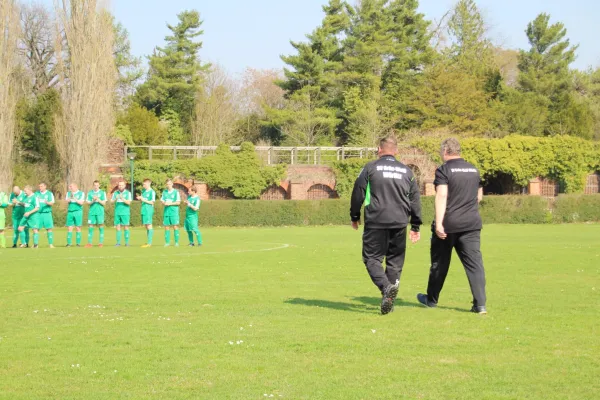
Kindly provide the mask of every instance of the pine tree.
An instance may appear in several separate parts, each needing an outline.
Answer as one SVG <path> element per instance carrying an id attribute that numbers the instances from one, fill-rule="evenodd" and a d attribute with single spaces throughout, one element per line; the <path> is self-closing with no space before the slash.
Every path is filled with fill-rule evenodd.
<path id="1" fill-rule="evenodd" d="M 159 118 L 168 110 L 175 112 L 180 118 L 182 127 L 187 136 L 191 131 L 191 121 L 194 110 L 194 100 L 202 79 L 202 74 L 209 66 L 201 64 L 198 54 L 203 44 L 196 39 L 202 35 L 200 15 L 197 11 L 184 11 L 178 15 L 179 23 L 175 26 L 167 25 L 172 34 L 165 37 L 166 46 L 156 48 L 153 55 L 149 57 L 149 72 L 147 81 L 138 90 L 137 96 L 140 103 L 149 110 L 154 110 Z M 174 117 L 169 113 L 170 118 Z"/>

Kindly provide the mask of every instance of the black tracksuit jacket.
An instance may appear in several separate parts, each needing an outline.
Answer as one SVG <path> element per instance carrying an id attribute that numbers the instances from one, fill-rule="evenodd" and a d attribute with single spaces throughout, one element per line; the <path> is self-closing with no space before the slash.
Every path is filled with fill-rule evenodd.
<path id="1" fill-rule="evenodd" d="M 410 168 L 398 161 L 392 156 L 382 156 L 378 160 L 368 163 L 361 172 L 355 183 L 351 201 L 350 217 L 352 221 L 361 221 L 361 208 L 364 202 L 365 208 L 364 224 L 366 229 L 395 229 L 404 228 L 411 224 L 411 230 L 418 232 L 422 223 L 420 193 L 419 186 Z"/>

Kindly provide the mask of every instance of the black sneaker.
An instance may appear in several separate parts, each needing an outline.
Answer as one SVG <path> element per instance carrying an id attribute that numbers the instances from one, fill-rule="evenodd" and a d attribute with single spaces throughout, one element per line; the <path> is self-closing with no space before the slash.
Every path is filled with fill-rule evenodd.
<path id="1" fill-rule="evenodd" d="M 193 243 L 191 243 L 187 246 L 191 247 L 195 247 L 195 244 Z"/>
<path id="2" fill-rule="evenodd" d="M 17 244 L 13 244 L 12 248 L 14 249 L 18 248 Z"/>
<path id="3" fill-rule="evenodd" d="M 382 297 L 381 308 L 381 314 L 384 315 L 389 314 L 394 308 L 394 302 L 398 294 L 399 288 L 398 281 L 395 285 L 391 285 L 387 287 Z"/>
<path id="4" fill-rule="evenodd" d="M 417 300 L 418 300 L 420 304 L 424 305 L 424 306 L 429 308 L 433 308 L 437 307 L 437 305 L 428 301 L 428 296 L 425 294 L 419 293 L 417 296 Z"/>
<path id="5" fill-rule="evenodd" d="M 485 306 L 474 306 L 471 308 L 471 312 L 474 313 L 482 315 L 486 315 L 487 314 L 487 310 Z"/>
<path id="6" fill-rule="evenodd" d="M 38 249 L 38 245 L 34 245 L 33 247 L 34 249 Z"/>

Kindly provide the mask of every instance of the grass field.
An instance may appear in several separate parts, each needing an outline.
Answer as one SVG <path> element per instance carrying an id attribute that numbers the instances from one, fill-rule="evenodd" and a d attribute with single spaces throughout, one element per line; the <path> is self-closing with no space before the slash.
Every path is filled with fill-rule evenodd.
<path id="1" fill-rule="evenodd" d="M 455 259 L 437 310 L 420 308 L 414 297 L 425 288 L 428 274 L 428 238 L 409 248 L 396 312 L 384 317 L 378 314 L 379 297 L 360 260 L 360 235 L 346 227 L 262 229 L 212 229 L 204 231 L 204 248 L 139 249 L 145 236 L 139 229 L 133 232 L 134 248 L 0 250 L 0 399 L 259 399 L 263 398 L 308 399 L 599 399 L 600 391 L 600 225 L 568 225 L 562 226 L 487 226 L 483 234 L 483 247 L 488 279 L 488 317 L 465 312 L 470 308 L 470 293 L 463 269 Z M 56 235 L 59 246 L 66 235 L 60 230 Z M 113 239 L 113 230 L 107 230 L 107 239 Z"/>

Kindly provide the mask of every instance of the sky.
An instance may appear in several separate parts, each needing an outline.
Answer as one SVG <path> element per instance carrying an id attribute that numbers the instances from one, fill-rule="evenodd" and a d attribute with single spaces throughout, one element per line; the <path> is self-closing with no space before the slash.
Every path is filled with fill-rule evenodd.
<path id="1" fill-rule="evenodd" d="M 293 53 L 289 40 L 300 41 L 321 23 L 323 15 L 321 7 L 328 0 L 112 0 L 111 8 L 113 12 L 129 31 L 134 55 L 145 56 L 151 54 L 154 47 L 163 43 L 164 36 L 168 33 L 166 23 L 177 24 L 177 13 L 187 9 L 197 9 L 201 13 L 205 33 L 202 38 L 204 45 L 199 56 L 205 61 L 219 64 L 232 73 L 241 73 L 248 67 L 260 69 L 279 68 L 285 66 L 278 56 Z M 579 44 L 578 58 L 574 64 L 574 68 L 600 67 L 600 46 L 597 41 L 600 36 L 600 24 L 596 21 L 600 11 L 600 0 L 476 0 L 489 25 L 491 39 L 497 44 L 509 48 L 528 48 L 527 39 L 524 32 L 528 23 L 543 11 L 552 15 L 552 22 L 559 21 L 564 23 L 572 43 Z M 420 0 L 420 10 L 430 20 L 439 20 L 456 0 Z"/>

